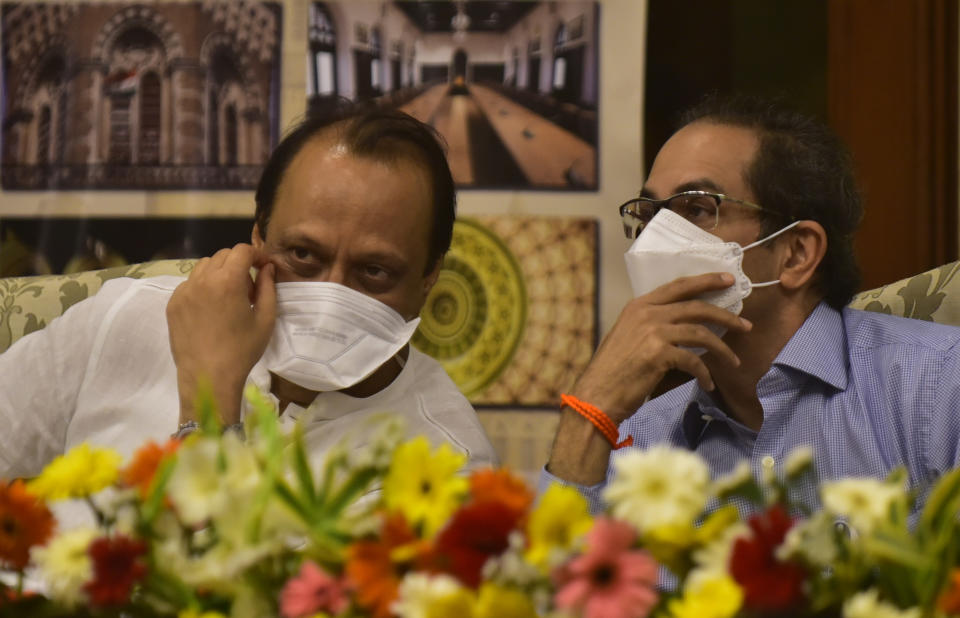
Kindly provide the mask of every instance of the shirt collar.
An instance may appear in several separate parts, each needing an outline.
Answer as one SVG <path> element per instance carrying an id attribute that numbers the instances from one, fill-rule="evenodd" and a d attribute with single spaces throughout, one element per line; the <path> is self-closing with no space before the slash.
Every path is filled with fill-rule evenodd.
<path id="1" fill-rule="evenodd" d="M 777 356 L 773 364 L 794 369 L 814 377 L 838 390 L 843 390 L 847 387 L 849 362 L 846 336 L 842 313 L 821 301 Z"/>
<path id="2" fill-rule="evenodd" d="M 825 303 L 821 302 L 776 357 L 773 364 L 794 369 L 814 377 L 839 390 L 846 389 L 848 379 L 847 372 L 848 364 L 847 343 L 842 314 Z M 677 388 L 676 394 L 685 407 L 681 417 L 681 431 L 690 448 L 696 448 L 706 422 L 704 415 L 706 409 L 713 409 L 720 415 L 724 415 L 714 405 L 708 393 L 702 390 L 694 379 Z"/>

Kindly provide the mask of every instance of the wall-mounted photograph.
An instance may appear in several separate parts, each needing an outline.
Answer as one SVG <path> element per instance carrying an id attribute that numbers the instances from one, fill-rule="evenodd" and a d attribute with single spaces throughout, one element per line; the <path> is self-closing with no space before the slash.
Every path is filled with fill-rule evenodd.
<path id="1" fill-rule="evenodd" d="M 2 155 L 0 181 L 4 190 L 97 189 L 178 189 L 229 190 L 254 188 L 268 154 L 278 138 L 281 17 L 280 3 L 241 1 L 232 2 L 118 3 L 111 2 L 5 3 L 2 7 Z"/>
<path id="2" fill-rule="evenodd" d="M 598 2 L 479 1 L 399 1 L 359 2 L 344 0 L 333 2 L 312 2 L 309 7 L 307 74 L 308 113 L 321 116 L 342 105 L 373 104 L 401 109 L 431 125 L 445 138 L 453 177 L 459 188 L 495 189 L 596 190 L 598 186 Z"/>

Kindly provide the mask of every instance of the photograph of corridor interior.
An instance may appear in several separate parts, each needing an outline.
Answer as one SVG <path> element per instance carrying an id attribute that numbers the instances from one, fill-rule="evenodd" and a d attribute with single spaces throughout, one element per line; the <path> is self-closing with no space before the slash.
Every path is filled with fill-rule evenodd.
<path id="1" fill-rule="evenodd" d="M 435 127 L 448 143 L 448 156 L 455 181 L 459 188 L 508 189 L 597 190 L 598 80 L 597 26 L 600 8 L 597 2 L 472 1 L 468 2 L 339 2 L 311 2 L 309 13 L 307 80 L 308 113 L 322 115 L 346 100 L 400 109 Z"/>

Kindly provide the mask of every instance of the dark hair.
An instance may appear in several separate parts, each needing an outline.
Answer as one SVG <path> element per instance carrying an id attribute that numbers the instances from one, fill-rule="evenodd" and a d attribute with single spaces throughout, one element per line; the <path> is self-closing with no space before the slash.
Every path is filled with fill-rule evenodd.
<path id="1" fill-rule="evenodd" d="M 818 222 L 827 233 L 827 250 L 818 268 L 817 285 L 827 303 L 838 309 L 847 305 L 859 288 L 860 276 L 854 253 L 853 236 L 862 218 L 863 212 L 860 194 L 855 182 L 851 158 L 842 142 L 825 123 L 786 107 L 779 101 L 744 95 L 726 95 L 711 94 L 681 115 L 681 127 L 699 121 L 751 129 L 758 135 L 759 143 L 755 157 L 745 172 L 745 180 L 760 204 L 774 213 L 761 213 L 764 236 L 784 226 L 783 218 L 774 214 L 779 213 L 792 220 L 808 219 Z"/>
<path id="2" fill-rule="evenodd" d="M 353 155 L 388 162 L 392 162 L 405 158 L 415 160 L 427 170 L 431 179 L 433 214 L 426 272 L 430 272 L 450 247 L 456 207 L 455 186 L 444 151 L 445 146 L 441 136 L 430 126 L 401 111 L 381 109 L 371 106 L 343 104 L 321 116 L 309 116 L 292 128 L 272 153 L 263 170 L 255 195 L 255 218 L 261 237 L 265 238 L 277 192 L 286 170 L 297 154 L 307 142 L 329 130 L 336 130 L 338 140 Z"/>

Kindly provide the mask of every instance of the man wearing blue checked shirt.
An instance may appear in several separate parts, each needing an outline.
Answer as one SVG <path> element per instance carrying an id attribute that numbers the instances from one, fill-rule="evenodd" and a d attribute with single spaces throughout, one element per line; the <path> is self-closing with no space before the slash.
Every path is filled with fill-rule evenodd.
<path id="1" fill-rule="evenodd" d="M 839 140 L 823 124 L 765 101 L 743 97 L 712 97 L 686 113 L 682 126 L 660 150 L 640 195 L 619 207 L 628 237 L 636 239 L 625 256 L 636 299 L 629 302 L 567 398 L 543 482 L 558 480 L 577 485 L 597 510 L 617 447 L 640 448 L 663 443 L 693 450 L 706 459 L 714 476 L 730 472 L 740 460 L 749 459 L 755 472 L 777 466 L 797 446 L 811 446 L 821 480 L 852 476 L 883 476 L 902 465 L 922 499 L 936 477 L 957 465 L 960 442 L 960 328 L 844 308 L 860 284 L 851 240 L 863 213 L 848 155 Z M 695 379 L 650 400 L 665 376 L 677 369 Z"/>

